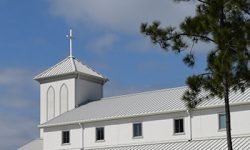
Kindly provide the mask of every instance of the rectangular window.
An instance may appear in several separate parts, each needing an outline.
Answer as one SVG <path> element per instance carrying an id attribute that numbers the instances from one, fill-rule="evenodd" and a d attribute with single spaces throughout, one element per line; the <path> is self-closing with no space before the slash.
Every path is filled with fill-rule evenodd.
<path id="1" fill-rule="evenodd" d="M 142 123 L 134 123 L 133 126 L 133 137 L 141 137 L 142 135 Z"/>
<path id="2" fill-rule="evenodd" d="M 62 144 L 69 144 L 70 142 L 70 131 L 62 131 Z"/>
<path id="3" fill-rule="evenodd" d="M 182 119 L 174 119 L 174 133 L 176 134 L 180 133 L 184 133 L 184 120 Z"/>
<path id="4" fill-rule="evenodd" d="M 226 127 L 226 114 L 219 114 L 219 127 L 220 131 L 221 129 L 225 129 Z"/>
<path id="5" fill-rule="evenodd" d="M 96 141 L 103 141 L 104 139 L 104 127 L 100 127 L 96 128 Z"/>

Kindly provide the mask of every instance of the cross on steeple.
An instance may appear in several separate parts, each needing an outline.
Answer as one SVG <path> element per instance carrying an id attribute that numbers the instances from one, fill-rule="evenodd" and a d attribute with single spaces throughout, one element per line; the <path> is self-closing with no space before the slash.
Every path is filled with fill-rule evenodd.
<path id="1" fill-rule="evenodd" d="M 70 57 L 73 57 L 72 52 L 72 39 L 73 41 L 72 29 L 70 29 L 70 34 L 65 36 L 68 37 L 70 40 Z"/>

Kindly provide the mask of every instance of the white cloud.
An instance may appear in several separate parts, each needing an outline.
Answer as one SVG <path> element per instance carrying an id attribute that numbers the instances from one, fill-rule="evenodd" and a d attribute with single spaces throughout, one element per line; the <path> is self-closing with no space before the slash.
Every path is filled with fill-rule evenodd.
<path id="1" fill-rule="evenodd" d="M 38 136 L 38 130 L 37 128 L 38 120 L 39 100 L 34 97 L 39 97 L 38 92 L 38 87 L 36 87 L 34 83 L 36 83 L 32 79 L 35 74 L 27 69 L 7 68 L 9 69 L 4 69 L 0 70 L 0 130 L 1 131 L 0 138 L 0 149 L 7 150 L 11 150 L 16 149 L 30 140 Z M 37 115 L 36 119 L 32 118 Z"/>
<path id="2" fill-rule="evenodd" d="M 23 80 L 27 80 L 27 77 L 29 77 L 30 72 L 26 71 L 28 70 L 19 69 L 15 68 L 16 69 L 11 68 L 13 69 L 6 69 L 0 70 L 0 84 L 3 85 L 14 85 L 12 84 L 18 85 L 24 82 L 23 81 Z"/>
<path id="3" fill-rule="evenodd" d="M 152 44 L 148 38 L 144 38 L 142 35 L 140 38 L 137 38 L 128 42 L 125 46 L 127 50 L 131 51 L 142 52 L 147 52 L 151 50 L 157 51 L 155 50 L 159 47 L 155 45 L 153 44 Z"/>
<path id="4" fill-rule="evenodd" d="M 1 130 L 0 139 L 0 149 L 3 150 L 11 150 L 16 149 L 22 145 L 26 143 L 37 136 L 38 136 L 37 121 L 37 120 L 19 115 L 10 115 L 10 113 L 0 113 L 1 118 L 0 119 L 0 132 Z"/>
<path id="5" fill-rule="evenodd" d="M 137 65 L 138 71 L 140 71 L 144 73 L 153 72 L 165 72 L 169 71 L 169 68 L 167 63 L 165 62 L 148 61 L 147 61 L 142 63 L 141 63 Z"/>
<path id="6" fill-rule="evenodd" d="M 89 50 L 94 51 L 100 53 L 106 50 L 111 49 L 113 45 L 117 39 L 117 36 L 114 34 L 106 34 L 98 38 L 94 39 L 94 41 L 90 42 L 90 43 L 87 47 L 87 49 L 91 49 Z"/>
<path id="7" fill-rule="evenodd" d="M 34 91 L 37 87 L 35 86 L 35 82 L 32 80 L 33 76 L 34 76 L 32 72 L 26 69 L 21 69 L 11 68 L 9 69 L 4 69 L 0 71 L 0 88 L 3 89 L 0 93 L 0 107 L 22 109 L 31 107 L 38 103 L 36 101 L 32 99 L 31 98 L 31 94 L 27 91 Z"/>
<path id="8" fill-rule="evenodd" d="M 70 25 L 75 24 L 87 24 L 89 27 L 94 26 L 101 26 L 102 30 L 104 26 L 108 29 L 115 30 L 121 32 L 139 32 L 139 27 L 142 22 L 150 22 L 154 20 L 160 20 L 163 24 L 172 25 L 177 25 L 188 15 L 194 15 L 194 2 L 176 3 L 176 4 L 171 0 L 158 0 L 156 1 L 148 0 L 89 0 L 50 0 L 51 7 L 51 11 L 53 15 L 63 17 Z"/>
<path id="9" fill-rule="evenodd" d="M 196 54 L 197 53 L 207 54 L 216 47 L 215 46 L 213 43 L 209 43 L 199 42 L 195 45 L 194 44 L 193 50 Z"/>
<path id="10" fill-rule="evenodd" d="M 153 90 L 161 88 L 162 87 L 157 86 L 153 86 L 149 85 L 145 86 L 146 85 L 140 86 L 128 85 L 124 86 L 124 83 L 117 82 L 112 80 L 105 84 L 104 93 L 104 97 L 115 96 L 120 95 L 124 95 L 128 94 L 141 92 Z"/>
<path id="11" fill-rule="evenodd" d="M 64 18 L 67 23 L 71 26 L 75 26 L 80 27 L 86 26 L 87 29 L 95 32 L 96 33 L 100 33 L 104 34 L 100 37 L 95 37 L 86 48 L 98 52 L 103 52 L 104 50 L 111 49 L 118 38 L 124 41 L 124 37 L 123 35 L 128 33 L 131 35 L 140 35 L 140 38 L 135 38 L 131 36 L 127 36 L 127 41 L 124 45 L 126 49 L 134 51 L 139 51 L 144 52 L 158 47 L 153 47 L 148 38 L 141 39 L 143 37 L 140 33 L 140 24 L 143 22 L 148 22 L 150 23 L 155 20 L 161 21 L 163 26 L 170 25 L 178 26 L 180 22 L 182 22 L 186 16 L 194 15 L 195 11 L 195 1 L 176 3 L 175 4 L 174 0 L 154 0 L 156 1 L 148 0 L 51 0 L 50 2 L 49 0 L 51 13 L 55 16 Z M 106 34 L 111 33 L 113 34 Z"/>

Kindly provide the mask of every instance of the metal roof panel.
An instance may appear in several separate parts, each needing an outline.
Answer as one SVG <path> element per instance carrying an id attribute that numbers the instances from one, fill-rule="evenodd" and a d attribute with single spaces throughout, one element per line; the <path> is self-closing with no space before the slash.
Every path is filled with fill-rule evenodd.
<path id="1" fill-rule="evenodd" d="M 227 150 L 227 142 L 226 138 L 218 138 L 214 139 L 210 139 L 196 140 L 188 141 L 168 142 L 163 143 L 147 144 L 133 145 L 127 146 L 112 147 L 98 148 L 84 148 L 87 150 Z M 243 136 L 241 137 L 234 137 L 232 138 L 233 148 L 235 150 L 249 150 L 250 148 L 250 137 L 248 136 Z"/>
<path id="2" fill-rule="evenodd" d="M 106 78 L 99 73 L 98 73 L 92 69 L 88 66 L 84 64 L 74 57 L 68 57 L 66 58 L 57 64 L 51 67 L 38 75 L 34 78 L 36 80 L 48 78 L 71 73 L 78 73 L 87 74 L 87 75 L 99 78 L 106 80 Z"/>
<path id="3" fill-rule="evenodd" d="M 130 117 L 142 115 L 150 115 L 154 114 L 174 112 L 187 110 L 184 101 L 182 101 L 182 96 L 187 89 L 187 87 L 177 87 L 179 88 L 166 89 L 139 93 L 120 96 L 111 97 L 103 98 L 99 100 L 91 102 L 74 109 L 55 118 L 39 126 L 47 126 L 65 124 L 70 124 L 76 122 L 86 122 L 102 120 L 109 119 L 114 119 L 126 117 Z M 230 104 L 239 104 L 248 102 L 250 105 L 250 88 L 243 93 L 239 92 L 230 92 Z M 224 101 L 216 97 L 212 99 L 207 100 L 200 104 L 197 108 L 216 107 L 224 105 Z"/>

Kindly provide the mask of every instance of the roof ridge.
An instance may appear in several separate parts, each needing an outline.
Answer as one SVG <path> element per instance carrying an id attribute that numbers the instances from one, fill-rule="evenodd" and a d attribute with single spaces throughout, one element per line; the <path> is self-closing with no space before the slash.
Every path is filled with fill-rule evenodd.
<path id="1" fill-rule="evenodd" d="M 71 56 L 69 56 L 73 70 L 73 72 L 78 71 L 74 61 L 75 57 Z"/>
<path id="2" fill-rule="evenodd" d="M 106 97 L 105 97 L 100 100 L 111 99 L 123 97 L 133 96 L 145 94 L 153 93 L 167 91 L 181 89 L 187 88 L 187 86 L 179 86 L 181 87 L 168 88 L 156 90 L 146 91 L 134 93 L 127 94 L 114 96 Z"/>
<path id="3" fill-rule="evenodd" d="M 68 60 L 67 59 L 70 57 L 67 57 L 65 58 L 58 63 L 51 67 L 47 68 L 47 69 L 36 76 L 35 75 L 34 79 L 40 78 L 38 77 L 40 76 L 45 73 L 46 73 L 55 68 L 64 62 Z"/>
<path id="4" fill-rule="evenodd" d="M 107 79 L 107 77 L 106 77 L 91 67 L 85 63 L 84 63 L 78 59 L 76 58 L 74 58 L 74 59 L 83 65 L 84 65 L 89 69 L 93 71 L 104 78 Z"/>

